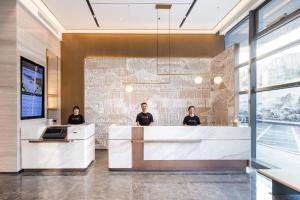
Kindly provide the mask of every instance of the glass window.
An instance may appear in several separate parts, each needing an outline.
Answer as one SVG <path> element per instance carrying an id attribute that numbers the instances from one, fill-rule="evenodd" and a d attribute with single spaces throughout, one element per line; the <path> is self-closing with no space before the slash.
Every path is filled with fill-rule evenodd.
<path id="1" fill-rule="evenodd" d="M 275 85 L 288 83 L 300 81 L 300 45 L 298 45 L 288 49 L 272 55 L 264 59 L 257 61 L 257 88 Z"/>
<path id="2" fill-rule="evenodd" d="M 257 56 L 260 56 L 267 53 L 271 51 L 292 43 L 300 39 L 300 16 L 292 21 L 285 25 L 273 31 L 267 35 L 257 40 Z"/>
<path id="3" fill-rule="evenodd" d="M 245 91 L 249 89 L 249 66 L 247 65 L 248 66 L 241 67 L 237 70 L 239 70 L 239 91 Z"/>
<path id="4" fill-rule="evenodd" d="M 243 126 L 248 126 L 249 118 L 248 119 L 249 114 L 248 109 L 248 94 L 242 94 L 240 95 L 239 96 L 239 117 L 240 125 Z"/>
<path id="5" fill-rule="evenodd" d="M 231 46 L 235 44 L 239 44 L 238 60 L 237 64 L 240 64 L 248 61 L 249 55 L 249 31 L 249 21 L 250 20 L 246 19 L 240 23 L 236 28 L 229 32 L 225 35 L 225 48 L 229 48 Z"/>
<path id="6" fill-rule="evenodd" d="M 258 159 L 278 167 L 286 167 L 292 164 L 300 166 L 300 148 L 299 144 L 300 132 L 300 86 L 295 88 L 290 88 L 257 93 L 257 157 Z"/>
<path id="7" fill-rule="evenodd" d="M 300 8 L 300 1 L 298 0 L 272 0 L 258 11 L 258 32 L 259 32 L 263 30 L 274 23 L 278 21 L 283 17 L 291 13 L 297 9 Z"/>
<path id="8" fill-rule="evenodd" d="M 300 124 L 300 86 L 295 88 L 289 88 L 270 91 L 257 93 L 257 120 L 268 120 L 275 121 L 296 122 Z"/>
<path id="9" fill-rule="evenodd" d="M 256 54 L 257 58 L 256 63 L 256 79 L 257 88 L 261 88 L 274 86 L 272 91 L 256 92 L 256 146 L 257 160 L 262 161 L 268 164 L 278 167 L 300 166 L 300 87 L 295 87 L 287 86 L 281 90 L 282 85 L 300 81 L 300 16 L 294 18 L 276 27 L 258 39 L 256 45 Z M 294 11 L 300 8 L 300 0 L 272 0 L 258 10 L 258 22 L 257 27 L 259 32 L 274 24 Z"/>

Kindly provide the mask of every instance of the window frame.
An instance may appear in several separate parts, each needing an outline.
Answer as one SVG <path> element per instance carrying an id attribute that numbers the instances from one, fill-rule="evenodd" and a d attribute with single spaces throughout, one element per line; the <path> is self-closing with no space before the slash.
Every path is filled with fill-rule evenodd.
<path id="1" fill-rule="evenodd" d="M 258 13 L 260 9 L 269 4 L 272 0 L 267 0 L 254 10 L 250 11 L 248 15 L 244 18 L 225 34 L 229 34 L 231 33 L 247 20 L 249 20 L 249 39 L 248 37 L 249 45 L 249 57 L 248 61 L 239 64 L 235 66 L 236 84 L 239 84 L 239 74 L 238 72 L 239 68 L 249 65 L 249 89 L 247 90 L 240 91 L 240 89 L 236 90 L 236 99 L 238 99 L 239 95 L 248 94 L 249 100 L 248 104 L 249 110 L 248 109 L 249 117 L 249 125 L 251 128 L 251 156 L 253 164 L 261 166 L 261 164 L 265 166 L 267 165 L 256 161 L 256 153 L 257 147 L 256 136 L 257 132 L 256 127 L 256 121 L 257 103 L 256 99 L 257 93 L 282 89 L 293 88 L 300 86 L 300 81 L 296 82 L 285 83 L 264 87 L 257 88 L 256 79 L 257 73 L 256 66 L 258 61 L 295 46 L 300 44 L 300 38 L 294 42 L 290 42 L 282 46 L 264 54 L 258 56 L 256 55 L 257 45 L 257 41 L 261 38 L 286 25 L 296 19 L 300 17 L 300 8 L 297 9 L 268 27 L 258 32 Z"/>

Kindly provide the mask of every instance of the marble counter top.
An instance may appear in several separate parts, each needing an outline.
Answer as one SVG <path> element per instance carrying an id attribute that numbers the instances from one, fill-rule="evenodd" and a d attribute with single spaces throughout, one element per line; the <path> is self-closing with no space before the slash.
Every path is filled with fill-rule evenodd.
<path id="1" fill-rule="evenodd" d="M 251 139 L 249 127 L 236 127 L 214 126 L 199 126 L 195 127 L 187 126 L 150 126 L 146 127 L 126 126 L 111 126 L 109 129 L 109 168 L 132 168 L 134 164 L 134 160 L 133 156 L 137 153 L 133 146 L 139 143 L 143 146 L 141 150 L 143 161 L 197 161 L 201 160 L 206 161 L 221 161 L 219 160 L 233 161 L 250 160 Z M 136 139 L 133 132 L 134 129 L 142 130 L 142 139 Z"/>

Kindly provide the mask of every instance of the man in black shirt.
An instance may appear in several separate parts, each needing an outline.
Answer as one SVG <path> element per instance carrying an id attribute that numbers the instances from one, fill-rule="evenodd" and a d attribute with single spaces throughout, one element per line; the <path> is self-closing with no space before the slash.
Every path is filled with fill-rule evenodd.
<path id="1" fill-rule="evenodd" d="M 142 104 L 141 102 L 141 106 L 142 112 L 137 115 L 136 120 L 137 126 L 149 126 L 153 121 L 153 117 L 151 113 L 147 112 L 147 103 L 143 102 Z"/>
<path id="2" fill-rule="evenodd" d="M 85 123 L 85 121 L 83 115 L 79 114 L 80 110 L 81 109 L 77 106 L 74 106 L 73 109 L 73 114 L 69 116 L 68 123 L 69 124 L 81 124 Z"/>
<path id="3" fill-rule="evenodd" d="M 183 121 L 183 125 L 196 126 L 202 124 L 200 123 L 200 119 L 199 117 L 195 115 L 195 107 L 193 106 L 189 106 L 188 109 L 189 115 L 186 116 Z"/>

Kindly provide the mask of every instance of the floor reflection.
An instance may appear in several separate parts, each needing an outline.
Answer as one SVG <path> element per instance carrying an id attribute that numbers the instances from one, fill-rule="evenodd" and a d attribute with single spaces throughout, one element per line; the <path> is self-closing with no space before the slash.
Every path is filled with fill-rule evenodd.
<path id="1" fill-rule="evenodd" d="M 291 196 L 273 197 L 271 194 L 271 182 L 254 171 L 250 172 L 249 174 L 237 172 L 228 172 L 224 171 L 220 172 L 113 172 L 107 170 L 107 151 L 97 151 L 96 156 L 96 160 L 89 170 L 84 173 L 24 173 L 18 176 L 12 175 L 0 175 L 0 200 L 20 199 L 37 200 L 43 199 L 76 200 L 78 199 L 83 200 L 97 199 L 104 200 L 185 200 L 276 200 L 274 199 L 291 200 L 300 199 L 299 195 L 297 196 Z"/>

